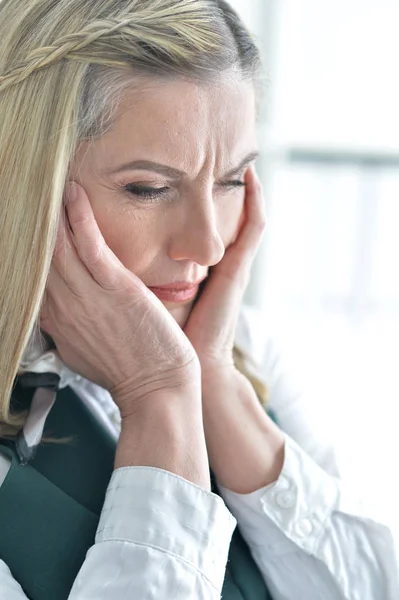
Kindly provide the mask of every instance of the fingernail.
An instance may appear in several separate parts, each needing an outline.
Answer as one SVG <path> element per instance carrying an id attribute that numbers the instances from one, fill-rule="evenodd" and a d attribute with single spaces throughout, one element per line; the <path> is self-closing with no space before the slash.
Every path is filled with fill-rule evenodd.
<path id="1" fill-rule="evenodd" d="M 68 181 L 66 188 L 66 192 L 67 202 L 72 202 L 76 200 L 77 196 L 77 185 L 74 181 L 70 181 L 69 183 Z"/>

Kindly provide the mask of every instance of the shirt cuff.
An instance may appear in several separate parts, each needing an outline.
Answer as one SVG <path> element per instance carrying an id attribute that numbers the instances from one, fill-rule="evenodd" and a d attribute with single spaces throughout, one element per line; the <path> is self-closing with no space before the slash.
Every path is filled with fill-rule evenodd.
<path id="1" fill-rule="evenodd" d="M 292 542 L 309 554 L 314 554 L 332 513 L 338 508 L 340 499 L 340 482 L 320 468 L 290 437 L 285 434 L 285 457 L 282 471 L 277 481 L 263 488 L 249 494 L 239 494 L 220 486 L 218 488 L 227 505 L 236 518 L 245 539 L 252 546 L 268 546 L 271 552 L 280 553 L 292 551 Z M 285 534 L 283 540 L 281 534 Z"/>
<path id="2" fill-rule="evenodd" d="M 231 538 L 236 525 L 236 520 L 229 511 L 221 497 L 200 487 L 173 473 L 153 467 L 125 467 L 114 470 L 109 484 L 96 536 L 96 543 L 113 540 L 122 541 L 154 548 L 174 556 L 192 565 L 212 582 L 215 587 L 222 589 Z"/>

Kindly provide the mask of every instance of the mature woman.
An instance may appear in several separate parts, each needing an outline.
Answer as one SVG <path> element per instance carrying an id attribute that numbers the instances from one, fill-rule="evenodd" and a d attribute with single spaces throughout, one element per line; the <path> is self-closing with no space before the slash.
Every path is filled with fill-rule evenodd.
<path id="1" fill-rule="evenodd" d="M 398 599 L 395 553 L 389 530 L 353 511 L 319 447 L 319 465 L 283 431 L 290 405 L 295 399 L 282 384 L 267 346 L 255 345 L 257 322 L 240 305 L 264 226 L 261 188 L 252 164 L 257 156 L 256 111 L 259 70 L 258 51 L 239 19 L 224 0 L 3 0 L 0 5 L 0 304 L 0 436 L 0 597 L 9 600 L 56 600 L 189 599 L 240 599 Z M 268 379 L 269 397 L 281 430 L 263 408 L 263 378 Z M 257 379 L 251 363 L 264 370 Z"/>

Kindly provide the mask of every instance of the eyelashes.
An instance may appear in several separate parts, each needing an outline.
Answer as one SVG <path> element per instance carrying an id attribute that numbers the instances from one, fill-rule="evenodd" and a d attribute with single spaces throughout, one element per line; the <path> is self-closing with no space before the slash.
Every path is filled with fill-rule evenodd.
<path id="1" fill-rule="evenodd" d="M 160 199 L 166 198 L 171 191 L 172 188 L 166 186 L 159 188 L 135 184 L 128 184 L 122 188 L 129 194 L 145 201 L 156 201 Z M 246 187 L 246 182 L 239 180 L 233 180 L 219 184 L 219 187 L 225 190 L 241 188 Z"/>
<path id="2" fill-rule="evenodd" d="M 155 199 L 165 195 L 170 191 L 170 188 L 168 187 L 157 188 L 146 186 L 132 184 L 128 184 L 122 188 L 130 194 L 139 198 L 150 199 Z"/>

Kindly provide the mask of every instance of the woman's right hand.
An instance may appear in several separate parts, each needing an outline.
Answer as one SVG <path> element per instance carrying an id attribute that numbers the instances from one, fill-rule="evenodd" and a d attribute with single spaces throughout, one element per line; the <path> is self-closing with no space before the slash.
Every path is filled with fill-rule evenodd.
<path id="1" fill-rule="evenodd" d="M 200 386 L 200 368 L 197 356 L 191 344 L 176 322 L 159 300 L 139 279 L 122 264 L 107 245 L 96 222 L 89 199 L 81 185 L 71 182 L 66 185 L 66 212 L 68 219 L 63 215 L 60 221 L 56 245 L 41 313 L 41 328 L 53 338 L 60 356 L 69 368 L 109 390 L 120 408 L 122 417 L 128 415 L 134 399 L 137 403 L 154 393 L 160 391 Z"/>

